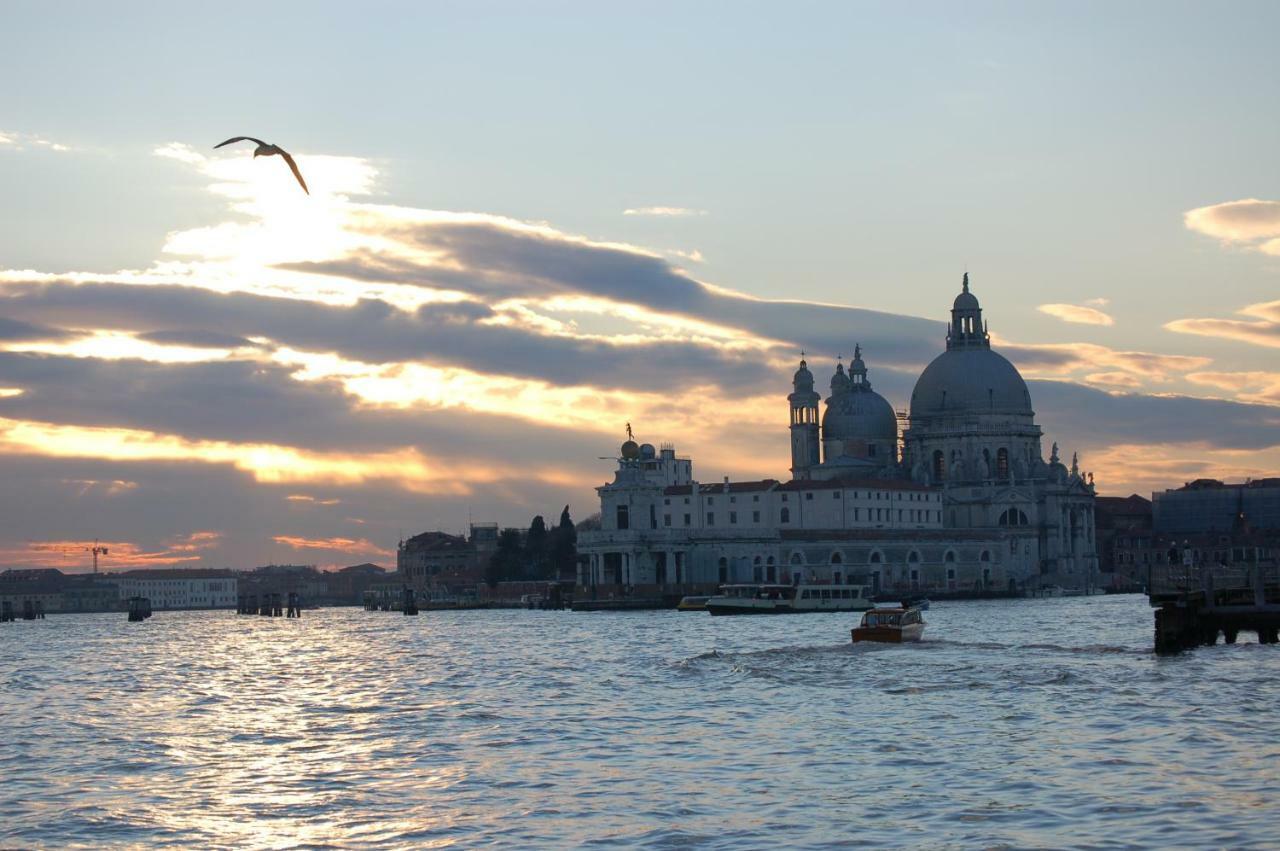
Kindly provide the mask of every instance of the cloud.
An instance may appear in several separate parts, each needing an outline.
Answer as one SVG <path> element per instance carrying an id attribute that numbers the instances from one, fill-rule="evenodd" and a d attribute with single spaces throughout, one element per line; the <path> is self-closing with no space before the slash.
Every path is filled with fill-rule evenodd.
<path id="1" fill-rule="evenodd" d="M 1280 372 L 1260 371 L 1214 371 L 1190 373 L 1185 377 L 1192 383 L 1224 390 L 1245 401 L 1280 406 Z"/>
<path id="2" fill-rule="evenodd" d="M 1176 444 L 1155 444 L 1139 441 L 1127 443 L 1118 443 L 1098 449 L 1088 455 L 1086 467 L 1096 471 L 1103 470 L 1118 477 L 1112 485 L 1102 480 L 1097 481 L 1101 493 L 1116 494 L 1159 492 L 1199 478 L 1213 478 L 1238 481 L 1280 470 L 1280 447 L 1273 447 L 1264 454 L 1220 449 L 1206 441 Z M 1116 487 L 1122 481 L 1124 486 Z"/>
<path id="3" fill-rule="evenodd" d="M 1035 376 L 1067 377 L 1098 370 L 1123 373 L 1139 381 L 1139 386 L 1149 383 L 1163 384 L 1181 377 L 1189 370 L 1203 369 L 1212 362 L 1208 357 L 1120 350 L 1090 343 L 1068 343 L 1064 344 L 1001 344 L 1000 351 L 1013 360 L 1024 373 Z"/>
<path id="4" fill-rule="evenodd" d="M 208 158 L 187 144 L 178 142 L 172 142 L 156 148 L 153 152 L 156 156 L 172 159 L 185 164 L 198 165 L 205 163 Z"/>
<path id="5" fill-rule="evenodd" d="M 1184 223 L 1188 229 L 1229 242 L 1251 242 L 1265 238 L 1280 237 L 1280 202 L 1250 198 L 1193 209 L 1184 214 Z"/>
<path id="6" fill-rule="evenodd" d="M 159 547 L 152 549 L 131 540 L 108 540 L 67 539 L 26 542 L 22 545 L 6 547 L 0 544 L 0 564 L 18 564 L 35 567 L 53 567 L 75 572 L 88 572 L 92 567 L 93 560 L 92 547 L 103 547 L 107 551 L 99 555 L 98 564 L 101 572 L 126 569 L 171 567 L 203 560 L 206 551 L 216 546 L 223 535 L 218 531 L 198 531 L 172 538 Z"/>
<path id="7" fill-rule="evenodd" d="M 0 150 L 21 151 L 35 149 L 41 149 L 59 152 L 67 152 L 73 150 L 70 146 L 49 140 L 38 135 L 8 131 L 0 132 Z"/>
<path id="8" fill-rule="evenodd" d="M 66 339 L 71 336 L 70 332 L 58 329 L 36 325 L 0 316 L 0 343 L 9 341 L 54 340 Z"/>
<path id="9" fill-rule="evenodd" d="M 1130 373 L 1114 371 L 1110 372 L 1091 373 L 1084 376 L 1084 380 L 1090 384 L 1099 384 L 1133 390 L 1141 386 L 1141 379 Z"/>
<path id="10" fill-rule="evenodd" d="M 395 558 L 395 552 L 378 546 L 364 538 L 355 539 L 336 537 L 313 539 L 288 535 L 275 535 L 272 541 L 297 549 L 313 549 L 333 551 L 364 557 L 377 557 L 389 559 Z"/>
<path id="11" fill-rule="evenodd" d="M 667 255 L 679 258 L 694 263 L 701 263 L 705 262 L 705 257 L 700 251 L 696 249 L 689 251 L 675 249 L 671 249 L 665 252 Z"/>
<path id="12" fill-rule="evenodd" d="M 328 499 L 320 499 L 309 495 L 299 494 L 292 494 L 285 497 L 286 501 L 312 504 L 324 506 L 331 506 L 340 504 L 341 500 L 336 498 Z"/>
<path id="13" fill-rule="evenodd" d="M 231 349 L 254 346 L 253 342 L 243 337 L 212 330 L 190 329 L 192 330 L 169 330 L 144 332 L 136 335 L 138 339 L 167 346 L 178 346 L 200 348 Z"/>
<path id="14" fill-rule="evenodd" d="M 99 492 L 107 497 L 116 496 L 134 490 L 138 487 L 138 482 L 117 479 L 108 481 L 102 481 L 94 479 L 64 479 L 63 482 L 76 488 L 78 497 L 84 497 L 94 492 Z"/>
<path id="15" fill-rule="evenodd" d="M 1280 300 L 1250 305 L 1240 310 L 1240 314 L 1257 318 L 1253 320 L 1239 320 L 1212 318 L 1191 318 L 1175 320 L 1165 324 L 1165 329 L 1178 333 L 1189 334 L 1227 339 L 1265 347 L 1280 348 Z"/>
<path id="16" fill-rule="evenodd" d="M 837 356 L 861 342 L 875 387 L 902 408 L 922 367 L 941 351 L 952 287 L 938 287 L 936 316 L 924 319 L 850 305 L 753 298 L 679 268 L 678 253 L 608 242 L 495 215 L 415 209 L 370 202 L 378 172 L 364 159 L 303 156 L 300 163 L 317 193 L 307 200 L 287 173 L 242 151 L 208 155 L 176 143 L 155 151 L 169 166 L 197 171 L 227 206 L 223 220 L 168 235 L 163 254 L 147 269 L 104 274 L 0 271 L 0 385 L 19 392 L 0 395 L 0 446 L 10 487 L 0 494 L 0 538 L 39 533 L 55 539 L 107 529 L 146 552 L 170 552 L 192 516 L 214 516 L 225 535 L 207 549 L 225 563 L 253 564 L 286 540 L 336 562 L 362 547 L 384 547 L 425 522 L 461 529 L 469 513 L 518 525 L 569 500 L 578 516 L 594 511 L 592 487 L 608 479 L 622 424 L 632 421 L 645 441 L 678 440 L 703 478 L 777 476 L 787 467 L 788 440 L 778 420 L 801 347 L 824 384 Z M 1187 372 L 1210 374 L 1210 358 L 1067 343 L 1042 346 L 998 338 L 998 347 L 1028 376 L 1040 422 L 1055 438 L 1093 454 L 1120 443 L 1173 447 L 1207 442 L 1215 452 L 1253 451 L 1263 465 L 1276 439 L 1275 407 L 1177 395 L 1212 386 L 1183 380 Z M 989 303 L 986 311 L 996 330 L 1016 328 L 1018 318 Z M 1264 394 L 1263 386 L 1249 384 L 1222 395 Z M 1070 307 L 1101 312 L 1107 302 L 1094 299 Z M 1103 478 L 1109 486 L 1123 484 L 1124 467 Z M 110 494 L 113 481 L 136 483 Z"/>
<path id="17" fill-rule="evenodd" d="M 628 208 L 623 211 L 623 215 L 630 216 L 669 217 L 684 217 L 703 216 L 707 215 L 707 211 L 698 209 L 674 206 L 648 206 L 636 208 Z"/>
<path id="18" fill-rule="evenodd" d="M 1036 310 L 1070 323 L 1110 326 L 1114 324 L 1114 319 L 1109 315 L 1094 307 L 1061 303 L 1040 304 Z"/>

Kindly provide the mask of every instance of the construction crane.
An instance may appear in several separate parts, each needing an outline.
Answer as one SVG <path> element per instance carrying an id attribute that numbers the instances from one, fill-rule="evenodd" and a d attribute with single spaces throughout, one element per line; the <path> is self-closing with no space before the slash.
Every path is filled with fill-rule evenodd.
<path id="1" fill-rule="evenodd" d="M 64 545 L 35 545 L 30 548 L 39 551 L 47 551 L 67 553 L 91 552 L 93 557 L 93 574 L 99 574 L 99 556 L 109 554 L 109 548 L 103 545 L 95 538 L 92 546 L 73 545 L 68 547 Z"/>

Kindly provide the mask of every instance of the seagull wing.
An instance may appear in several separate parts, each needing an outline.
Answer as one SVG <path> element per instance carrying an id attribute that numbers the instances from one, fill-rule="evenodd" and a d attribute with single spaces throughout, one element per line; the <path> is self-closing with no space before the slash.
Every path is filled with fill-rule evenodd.
<path id="1" fill-rule="evenodd" d="M 291 155 L 281 149 L 277 148 L 282 156 L 289 166 L 305 193 L 309 195 L 309 190 L 301 174 L 299 169 Z"/>
<path id="2" fill-rule="evenodd" d="M 254 137 L 242 136 L 238 136 L 229 139 L 213 147 L 216 149 L 231 144 L 243 141 L 251 141 L 264 146 L 268 144 Z"/>

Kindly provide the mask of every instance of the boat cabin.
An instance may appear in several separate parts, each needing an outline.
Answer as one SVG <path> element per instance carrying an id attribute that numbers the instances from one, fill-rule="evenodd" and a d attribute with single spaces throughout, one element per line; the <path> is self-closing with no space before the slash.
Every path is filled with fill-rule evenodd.
<path id="1" fill-rule="evenodd" d="M 923 622 L 920 611 L 914 608 L 908 609 L 883 607 L 869 610 L 863 614 L 861 626 L 869 628 L 886 627 L 900 627 Z"/>

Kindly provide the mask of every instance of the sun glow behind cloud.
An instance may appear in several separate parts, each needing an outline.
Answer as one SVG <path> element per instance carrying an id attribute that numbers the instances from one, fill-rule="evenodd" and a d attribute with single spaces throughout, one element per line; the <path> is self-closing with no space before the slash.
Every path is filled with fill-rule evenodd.
<path id="1" fill-rule="evenodd" d="M 308 199 L 279 159 L 253 159 L 248 148 L 207 155 L 183 145 L 167 145 L 157 155 L 205 177 L 228 210 L 227 220 L 167 235 L 163 258 L 147 269 L 108 274 L 0 272 L 0 295 L 23 293 L 39 304 L 30 288 L 83 289 L 16 319 L 52 328 L 50 339 L 31 338 L 29 328 L 0 346 L 25 362 L 1 388 L 0 453 L 45 458 L 218 466 L 242 472 L 245 480 L 281 488 L 274 499 L 295 523 L 365 523 L 326 509 L 342 502 L 344 512 L 376 491 L 468 502 L 479 495 L 523 506 L 521 488 L 546 486 L 588 510 L 579 498 L 609 476 L 609 463 L 593 460 L 617 447 L 624 422 L 634 422 L 645 441 L 677 440 L 706 476 L 777 477 L 786 470 L 785 395 L 799 349 L 827 324 L 825 353 L 810 357 L 826 371 L 859 334 L 881 334 L 872 362 L 878 389 L 915 375 L 932 351 L 910 337 L 893 351 L 897 328 L 920 332 L 921 320 L 817 303 L 747 297 L 726 286 L 698 281 L 662 258 L 670 252 L 588 238 L 501 216 L 416 209 L 373 203 L 380 171 L 362 158 L 297 156 L 314 194 Z M 207 435 L 190 419 L 151 429 L 143 416 L 96 426 L 47 423 L 40 407 L 16 415 L 23 401 L 45 401 L 48 389 L 24 384 L 39 357 L 105 362 L 135 361 L 181 368 L 227 364 L 198 374 L 217 377 L 223 394 L 312 394 L 345 413 L 335 421 L 361 441 L 365 424 L 422 412 L 424 422 L 444 411 L 485 424 L 497 457 L 477 449 L 482 437 L 464 453 L 407 429 L 339 451 L 349 437 L 328 431 L 317 447 L 294 446 L 287 430 L 269 440 L 245 441 L 241 429 Z M 1275 389 L 1262 375 L 1232 379 L 1203 357 L 1121 350 L 1097 343 L 1021 344 L 1002 338 L 999 343 L 1027 377 L 1094 386 L 1117 398 L 1145 392 L 1188 392 L 1271 403 Z M 277 542 L 345 554 L 377 539 L 362 529 L 272 529 Z M 110 476 L 135 476 L 128 468 L 86 475 L 82 498 L 132 499 L 130 490 L 109 491 Z M 1044 311 L 1105 328 L 1104 298 Z M 1106 468 L 1086 454 L 1104 487 L 1128 474 L 1124 459 L 1112 454 Z M 91 327 L 98 314 L 76 305 L 82 297 L 111 307 L 110 328 Z M 1256 304 L 1243 322 L 1266 334 L 1275 317 Z M 138 318 L 135 287 L 165 306 Z M 543 445 L 575 442 L 574 452 L 542 460 Z M 184 317 L 204 312 L 227 321 L 184 324 Z M 299 492 L 305 489 L 344 490 L 342 499 Z M 115 303 L 103 283 L 132 294 Z M 901 405 L 907 390 L 884 391 Z M 1170 463 L 1188 461 L 1174 446 Z"/>
<path id="2" fill-rule="evenodd" d="M 171 538 L 160 548 L 147 548 L 133 541 L 72 539 L 28 542 L 20 546 L 0 548 L 0 563 L 14 563 L 32 567 L 58 568 L 72 572 L 84 572 L 92 567 L 93 560 L 91 549 L 95 547 L 105 548 L 107 552 L 99 556 L 99 572 L 140 568 L 178 566 L 202 561 L 207 553 L 221 542 L 223 534 L 217 531 L 202 530 Z"/>

